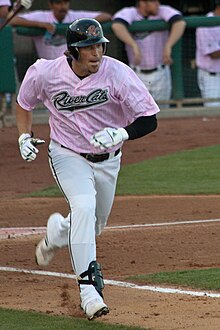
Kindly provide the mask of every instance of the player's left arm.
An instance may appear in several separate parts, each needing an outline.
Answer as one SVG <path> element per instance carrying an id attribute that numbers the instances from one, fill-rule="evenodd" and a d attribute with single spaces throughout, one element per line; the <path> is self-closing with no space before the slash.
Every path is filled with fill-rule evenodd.
<path id="1" fill-rule="evenodd" d="M 174 16 L 169 22 L 170 26 L 171 26 L 168 38 L 165 45 L 163 53 L 163 60 L 164 64 L 169 65 L 171 65 L 173 61 L 172 60 L 171 53 L 172 55 L 172 48 L 176 43 L 182 36 L 185 30 L 186 24 L 186 23 L 181 16 L 177 15 L 179 16 Z"/>
<path id="2" fill-rule="evenodd" d="M 123 128 L 115 128 L 107 127 L 93 135 L 91 140 L 91 144 L 100 149 L 104 150 L 120 143 L 127 140 L 133 140 L 144 136 L 154 131 L 157 127 L 157 119 L 155 114 L 151 116 L 144 116 L 137 118 L 134 122 L 127 126 Z"/>
<path id="3" fill-rule="evenodd" d="M 95 17 L 96 20 L 101 23 L 104 22 L 111 21 L 112 15 L 109 13 L 105 12 L 101 12 L 100 14 Z"/>

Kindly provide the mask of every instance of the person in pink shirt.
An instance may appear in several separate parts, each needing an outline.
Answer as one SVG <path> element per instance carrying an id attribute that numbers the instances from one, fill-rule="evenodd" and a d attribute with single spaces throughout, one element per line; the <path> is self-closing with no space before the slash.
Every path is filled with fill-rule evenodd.
<path id="1" fill-rule="evenodd" d="M 36 146 L 45 141 L 32 137 L 32 112 L 40 100 L 49 111 L 50 141 L 48 152 L 51 171 L 69 206 L 69 214 L 65 217 L 59 213 L 52 214 L 48 219 L 46 236 L 38 244 L 36 250 L 36 260 L 39 266 L 47 266 L 52 259 L 57 249 L 68 246 L 73 269 L 76 275 L 80 291 L 81 306 L 89 320 L 93 319 L 109 312 L 109 308 L 104 301 L 102 290 L 104 286 L 103 277 L 100 264 L 96 260 L 96 236 L 101 234 L 105 227 L 112 207 L 120 165 L 124 141 L 140 138 L 154 131 L 158 125 L 156 115 L 160 110 L 146 87 L 130 67 L 120 61 L 104 55 L 106 51 L 106 46 L 109 40 L 104 37 L 101 25 L 97 20 L 89 18 L 83 18 L 74 21 L 67 30 L 67 50 L 66 54 L 54 60 L 39 59 L 27 71 L 18 93 L 16 114 L 19 137 L 18 142 L 21 155 L 23 159 L 29 162 L 35 160 L 39 151 Z"/>
<path id="2" fill-rule="evenodd" d="M 111 20 L 111 15 L 107 13 L 98 11 L 78 11 L 70 9 L 70 0 L 49 0 L 48 2 L 50 10 L 38 10 L 23 14 L 18 16 L 10 22 L 14 26 L 37 27 L 46 29 L 45 35 L 32 37 L 34 42 L 38 57 L 48 59 L 54 59 L 58 57 L 63 55 L 66 49 L 66 41 L 65 36 L 56 34 L 56 24 L 61 23 L 70 23 L 76 19 L 85 17 L 97 19 L 99 22 L 103 22 Z"/>
<path id="3" fill-rule="evenodd" d="M 202 98 L 220 98 L 220 26 L 214 26 L 212 27 L 201 27 L 196 29 L 196 64 L 198 69 L 197 74 L 198 84 L 201 94 Z M 215 0 L 216 5 L 214 11 L 208 13 L 207 16 L 208 17 L 220 16 L 220 0 Z M 204 105 L 210 107 L 220 107 L 220 99 L 219 101 L 209 102 L 205 102 Z"/>
<path id="4" fill-rule="evenodd" d="M 171 96 L 171 79 L 170 66 L 173 61 L 171 56 L 172 48 L 184 33 L 186 23 L 183 19 L 182 14 L 177 10 L 169 6 L 161 5 L 159 1 L 155 0 L 138 0 L 135 7 L 125 7 L 114 14 L 113 18 L 112 29 L 115 34 L 121 41 L 125 43 L 129 64 L 145 84 L 155 100 L 169 100 Z M 128 27 L 135 21 L 140 21 L 144 19 L 153 20 L 163 20 L 169 23 L 170 27 L 170 31 L 159 31 L 130 33 Z"/>

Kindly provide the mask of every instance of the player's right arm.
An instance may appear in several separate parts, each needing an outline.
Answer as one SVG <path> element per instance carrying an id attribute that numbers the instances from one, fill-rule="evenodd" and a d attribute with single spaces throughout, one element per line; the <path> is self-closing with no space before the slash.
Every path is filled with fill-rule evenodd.
<path id="1" fill-rule="evenodd" d="M 11 4 L 10 0 L 0 0 L 0 20 L 2 20 L 6 18 L 8 14 L 10 6 L 11 6 Z"/>
<path id="2" fill-rule="evenodd" d="M 9 6 L 0 6 L 0 20 L 3 19 L 5 19 L 6 18 L 8 14 Z"/>
<path id="3" fill-rule="evenodd" d="M 41 22 L 33 20 L 30 20 L 22 17 L 16 16 L 10 22 L 11 25 L 14 26 L 34 27 L 39 28 L 43 28 L 47 30 L 48 32 L 53 33 L 55 32 L 55 25 L 50 23 L 45 22 Z"/>
<path id="4" fill-rule="evenodd" d="M 110 21 L 112 16 L 110 16 L 112 15 L 106 12 L 102 12 L 94 18 L 100 23 Z"/>
<path id="5" fill-rule="evenodd" d="M 213 52 L 208 55 L 213 59 L 219 59 L 220 57 L 220 50 Z"/>
<path id="6" fill-rule="evenodd" d="M 43 60 L 38 60 L 36 63 L 29 67 L 22 82 L 17 98 L 16 111 L 16 121 L 19 135 L 18 142 L 21 155 L 23 159 L 29 162 L 35 160 L 36 157 L 39 151 L 36 146 L 45 142 L 46 141 L 36 138 L 34 138 L 31 130 L 32 126 L 32 111 L 36 106 L 39 101 L 38 99 L 39 89 L 37 84 L 38 76 L 37 64 Z"/>
<path id="7" fill-rule="evenodd" d="M 33 135 L 31 130 L 32 124 L 32 112 L 24 110 L 17 102 L 16 107 L 16 117 L 17 127 L 19 135 L 18 142 L 21 155 L 23 159 L 29 162 L 35 160 L 39 151 L 36 147 L 38 144 L 42 144 L 46 142 L 45 141 L 37 138 L 33 138 Z"/>
<path id="8" fill-rule="evenodd" d="M 17 127 L 19 135 L 19 136 L 24 133 L 29 133 L 31 136 L 32 118 L 32 113 L 31 111 L 27 111 L 24 109 L 17 103 L 16 106 L 16 117 Z"/>
<path id="9" fill-rule="evenodd" d="M 124 23 L 117 21 L 113 21 L 112 25 L 112 29 L 115 34 L 119 40 L 120 40 L 131 47 L 133 51 L 134 55 L 135 63 L 136 65 L 140 64 L 141 60 L 141 52 L 138 45 L 137 44 L 132 36 Z"/>

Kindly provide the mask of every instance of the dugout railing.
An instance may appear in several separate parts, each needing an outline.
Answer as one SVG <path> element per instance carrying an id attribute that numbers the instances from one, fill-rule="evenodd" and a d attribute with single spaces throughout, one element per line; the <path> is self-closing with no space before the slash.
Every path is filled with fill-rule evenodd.
<path id="1" fill-rule="evenodd" d="M 190 16 L 191 17 L 183 17 L 187 24 L 185 33 L 181 39 L 173 48 L 172 56 L 174 61 L 171 67 L 172 73 L 172 98 L 168 101 L 162 101 L 159 103 L 168 103 L 171 108 L 176 108 L 180 109 L 184 108 L 189 110 L 197 108 L 198 110 L 203 108 L 203 102 L 214 101 L 218 99 L 202 99 L 198 89 L 196 76 L 195 57 L 195 28 L 202 26 L 212 27 L 220 25 L 220 17 Z M 0 86 L 0 93 L 15 93 L 15 85 L 17 89 L 28 66 L 33 63 L 23 64 L 23 70 L 22 74 L 14 75 L 15 62 L 18 62 L 16 51 L 16 42 L 13 51 L 11 27 L 6 27 L 0 34 L 1 40 L 4 40 L 4 44 L 1 42 L 0 49 L 0 63 L 1 67 Z M 108 48 L 108 55 L 112 56 L 126 63 L 127 61 L 123 45 L 114 35 L 111 28 L 111 22 L 102 24 L 104 32 L 111 42 Z M 128 28 L 132 32 L 156 31 L 169 29 L 169 24 L 161 20 L 142 20 L 144 21 L 135 22 Z M 45 30 L 40 28 L 34 28 L 18 27 L 13 29 L 17 36 L 17 44 L 20 37 L 29 37 L 45 34 Z M 56 34 L 65 34 L 68 24 L 57 24 Z M 25 53 L 20 55 L 20 63 L 25 57 Z M 16 82 L 16 76 L 20 78 Z"/>

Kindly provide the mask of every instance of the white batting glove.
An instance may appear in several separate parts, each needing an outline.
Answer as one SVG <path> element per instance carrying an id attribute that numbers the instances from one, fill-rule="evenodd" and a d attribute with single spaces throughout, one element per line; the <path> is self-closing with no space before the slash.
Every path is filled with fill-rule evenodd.
<path id="1" fill-rule="evenodd" d="M 29 162 L 35 160 L 36 157 L 39 150 L 35 147 L 36 145 L 45 143 L 45 141 L 37 138 L 31 138 L 31 135 L 28 133 L 25 133 L 21 134 L 18 140 L 20 151 L 21 155 L 23 159 Z"/>
<path id="2" fill-rule="evenodd" d="M 118 144 L 128 139 L 129 137 L 127 131 L 123 128 L 117 128 L 119 129 L 107 127 L 102 130 L 98 132 L 94 135 L 92 137 L 90 143 L 96 147 L 101 149 L 103 150 L 109 148 Z"/>
<path id="3" fill-rule="evenodd" d="M 29 9 L 30 8 L 32 4 L 32 0 L 21 0 L 21 4 L 25 9 Z"/>

